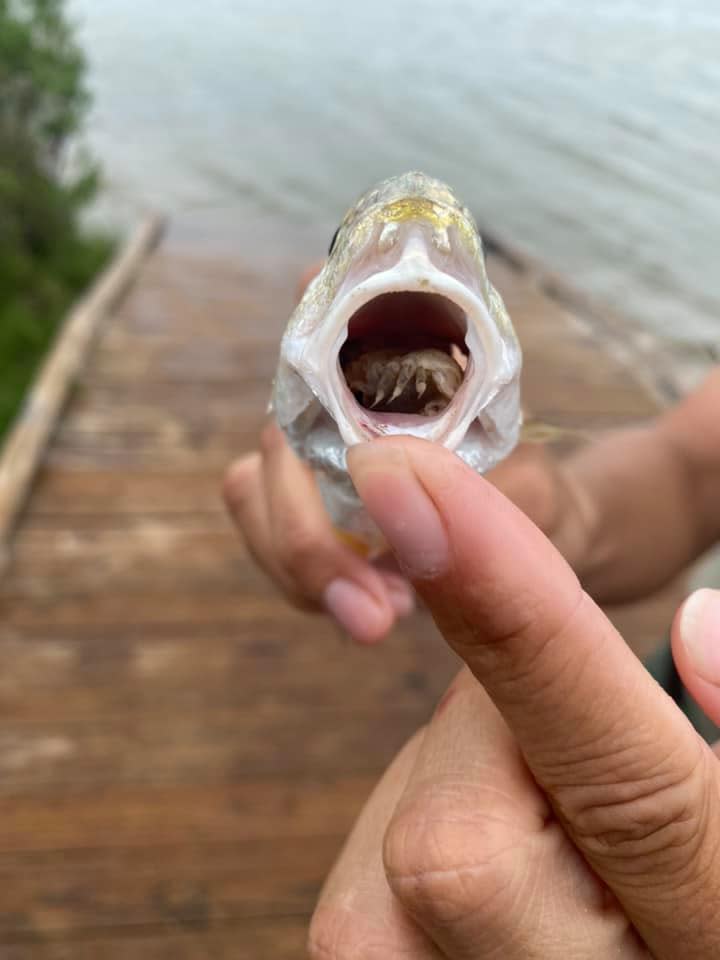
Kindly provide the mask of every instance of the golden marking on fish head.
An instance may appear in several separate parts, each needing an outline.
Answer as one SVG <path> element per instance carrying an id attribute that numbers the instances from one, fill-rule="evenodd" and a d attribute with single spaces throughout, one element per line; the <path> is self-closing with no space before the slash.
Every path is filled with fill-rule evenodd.
<path id="1" fill-rule="evenodd" d="M 491 286 L 486 272 L 481 239 L 474 219 L 470 211 L 462 205 L 450 188 L 428 176 L 416 171 L 386 180 L 369 190 L 348 210 L 339 227 L 324 270 L 311 296 L 317 306 L 325 310 L 336 296 L 354 262 L 364 254 L 374 237 L 378 243 L 387 225 L 414 222 L 428 227 L 436 237 L 439 233 L 455 238 L 473 262 L 481 283 L 481 288 L 495 320 L 502 329 L 507 330 L 507 322 L 501 311 L 494 308 Z"/>
<path id="2" fill-rule="evenodd" d="M 379 210 L 378 217 L 385 222 L 405 222 L 411 220 L 419 220 L 428 222 L 437 228 L 446 228 L 454 222 L 453 211 L 448 207 L 441 205 L 430 199 L 421 197 L 407 197 L 387 204 Z"/>

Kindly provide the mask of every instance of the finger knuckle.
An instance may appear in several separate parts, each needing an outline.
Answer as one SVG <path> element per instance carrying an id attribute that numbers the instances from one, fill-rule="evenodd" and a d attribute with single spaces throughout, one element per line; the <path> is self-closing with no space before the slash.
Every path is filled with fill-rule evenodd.
<path id="1" fill-rule="evenodd" d="M 222 490 L 225 502 L 231 508 L 236 507 L 247 499 L 250 495 L 253 481 L 259 466 L 259 455 L 254 453 L 233 462 L 225 473 Z"/>
<path id="2" fill-rule="evenodd" d="M 519 475 L 516 482 L 521 493 L 521 506 L 538 525 L 544 530 L 552 527 L 555 517 L 556 504 L 555 500 L 557 483 L 544 462 L 532 461 L 526 461 L 519 465 Z"/>
<path id="3" fill-rule="evenodd" d="M 329 909 L 317 909 L 313 916 L 308 933 L 307 946 L 307 952 L 310 960 L 348 960 L 359 955 L 359 949 L 358 940 L 350 922 L 350 916 L 346 911 Z"/>
<path id="4" fill-rule="evenodd" d="M 464 784 L 438 786 L 434 784 L 423 789 L 397 812 L 386 831 L 383 852 L 386 875 L 394 894 L 412 916 L 420 916 L 435 924 L 456 924 L 471 915 L 481 920 L 503 910 L 514 900 L 522 873 L 517 870 L 518 848 L 525 842 L 502 808 L 502 798 L 479 787 L 469 788 Z"/>
<path id="5" fill-rule="evenodd" d="M 572 788 L 561 801 L 560 808 L 571 824 L 574 835 L 586 853 L 606 864 L 611 863 L 624 874 L 635 873 L 639 876 L 653 875 L 666 880 L 693 870 L 697 862 L 697 850 L 706 832 L 708 811 L 705 799 L 709 794 L 708 785 L 711 781 L 707 749 L 698 741 L 694 750 L 691 746 L 680 759 L 675 751 L 646 775 L 624 778 L 616 775 L 612 782 Z"/>
<path id="6" fill-rule="evenodd" d="M 526 486 L 530 492 L 537 484 L 542 488 L 547 487 L 549 482 L 550 465 L 546 456 L 542 451 L 538 452 L 535 447 L 520 450 L 517 459 L 512 463 L 513 473 L 513 481 L 522 486 Z"/>
<path id="7" fill-rule="evenodd" d="M 497 593 L 497 605 L 512 611 L 503 625 L 491 621 L 489 628 L 480 618 L 472 622 L 464 618 L 460 638 L 451 644 L 467 663 L 472 658 L 478 669 L 492 672 L 497 689 L 506 703 L 526 703 L 530 690 L 538 697 L 565 696 L 575 683 L 582 664 L 568 654 L 568 639 L 580 628 L 590 600 L 578 584 L 576 591 L 568 597 L 563 609 L 549 613 L 545 596 L 532 589 L 520 594 Z M 522 656 L 517 654 L 518 647 L 522 647 Z"/>
<path id="8" fill-rule="evenodd" d="M 260 449 L 265 456 L 271 455 L 275 450 L 280 442 L 282 442 L 282 434 L 274 421 L 270 421 L 263 428 L 260 433 Z"/>
<path id="9" fill-rule="evenodd" d="M 379 930 L 372 917 L 360 912 L 332 906 L 321 906 L 315 911 L 309 929 L 307 941 L 307 952 L 310 960 L 386 960 L 391 956 L 397 956 L 400 951 L 395 949 L 394 938 L 391 931 Z"/>
<path id="10" fill-rule="evenodd" d="M 279 551 L 283 565 L 288 572 L 295 576 L 301 576 L 316 564 L 318 556 L 322 554 L 323 547 L 322 538 L 309 526 L 300 523 L 287 526 L 281 534 L 281 541 Z"/>

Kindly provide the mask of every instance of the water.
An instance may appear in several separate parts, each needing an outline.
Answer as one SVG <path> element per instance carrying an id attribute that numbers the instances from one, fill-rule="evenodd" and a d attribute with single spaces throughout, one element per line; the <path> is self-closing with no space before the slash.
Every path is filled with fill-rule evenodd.
<path id="1" fill-rule="evenodd" d="M 89 130 L 89 143 L 104 165 L 109 184 L 99 209 L 102 215 L 124 224 L 150 205 L 172 215 L 177 236 L 244 251 L 321 255 L 334 226 L 352 199 L 376 179 L 414 167 L 446 179 L 496 235 L 537 257 L 600 300 L 670 336 L 720 343 L 720 270 L 716 269 L 720 219 L 720 6 L 713 0 L 610 0 L 593 5 L 566 0 L 446 0 L 372 0 L 346 5 L 334 0 L 208 0 L 150 4 L 145 0 L 70 0 L 90 57 L 96 103 Z"/>

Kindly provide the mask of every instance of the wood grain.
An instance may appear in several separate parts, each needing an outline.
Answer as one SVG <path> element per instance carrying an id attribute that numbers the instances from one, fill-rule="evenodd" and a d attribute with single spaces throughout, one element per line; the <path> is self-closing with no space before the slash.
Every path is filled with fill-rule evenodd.
<path id="1" fill-rule="evenodd" d="M 11 564 L 0 588 L 0 957 L 4 960 L 300 960 L 316 893 L 357 812 L 395 750 L 429 715 L 458 664 L 421 612 L 376 650 L 352 647 L 326 619 L 292 611 L 251 563 L 225 517 L 219 494 L 223 468 L 235 455 L 254 446 L 263 418 L 281 330 L 290 309 L 294 277 L 288 272 L 268 277 L 230 262 L 159 253 L 145 262 L 135 286 L 105 328 L 78 379 L 40 469 L 15 538 Z M 604 352 L 602 326 L 542 291 L 537 275 L 502 259 L 490 258 L 494 279 L 505 295 L 525 348 L 523 398 L 531 414 L 592 433 L 652 416 L 658 404 L 621 360 Z M 644 605 L 612 613 L 645 648 L 664 631 L 681 584 Z"/>

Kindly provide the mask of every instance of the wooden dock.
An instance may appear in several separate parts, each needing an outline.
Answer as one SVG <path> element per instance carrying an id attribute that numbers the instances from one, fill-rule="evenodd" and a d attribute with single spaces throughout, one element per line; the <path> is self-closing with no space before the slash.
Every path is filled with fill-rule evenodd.
<path id="1" fill-rule="evenodd" d="M 2 960 L 297 960 L 304 956 L 305 929 L 320 885 L 366 795 L 398 747 L 428 716 L 457 664 L 420 614 L 378 649 L 350 647 L 327 621 L 298 614 L 281 601 L 244 555 L 223 512 L 218 491 L 225 465 L 256 442 L 295 279 L 289 272 L 267 277 L 232 263 L 159 251 L 147 261 L 134 288 L 105 326 L 49 446 L 17 531 L 0 592 L 0 952 Z M 620 352 L 604 350 L 606 332 L 578 305 L 543 285 L 535 272 L 496 254 L 489 265 L 525 344 L 525 404 L 534 415 L 594 430 L 645 418 L 657 411 L 658 399 L 636 378 Z M 616 615 L 638 647 L 644 649 L 665 630 L 676 599 L 673 591 Z"/>

